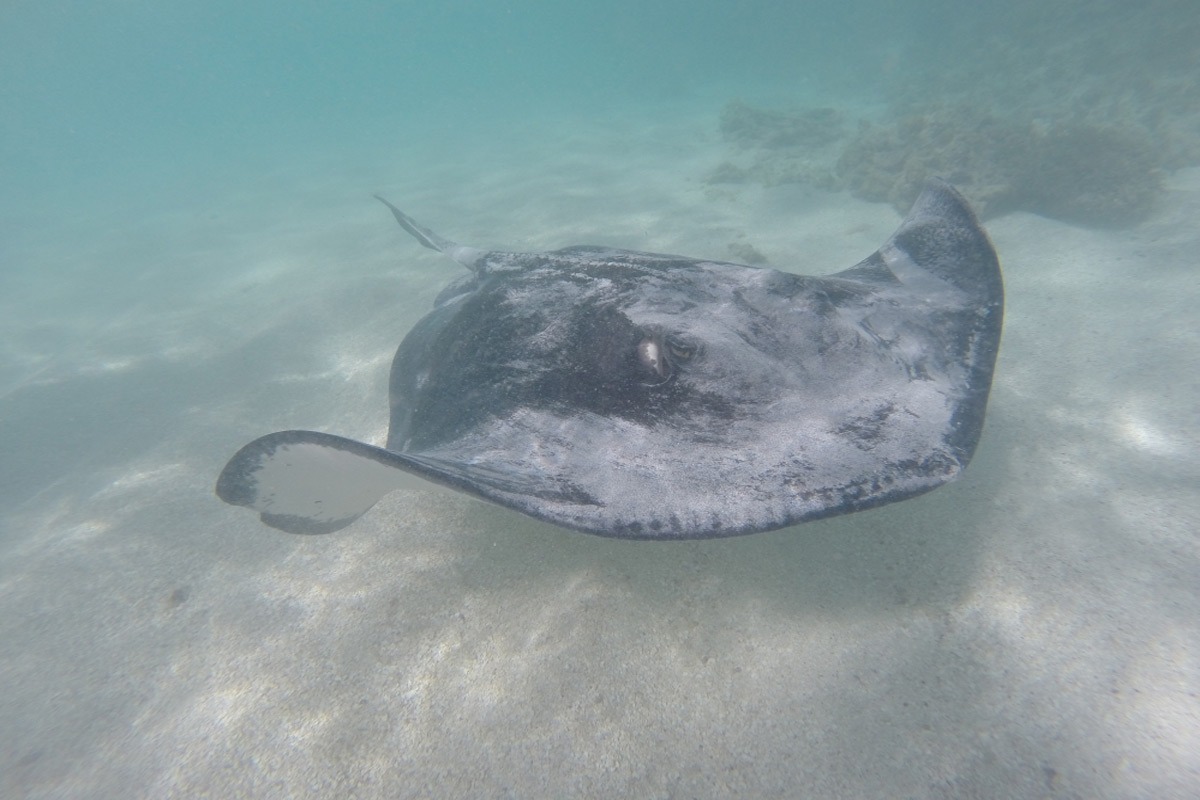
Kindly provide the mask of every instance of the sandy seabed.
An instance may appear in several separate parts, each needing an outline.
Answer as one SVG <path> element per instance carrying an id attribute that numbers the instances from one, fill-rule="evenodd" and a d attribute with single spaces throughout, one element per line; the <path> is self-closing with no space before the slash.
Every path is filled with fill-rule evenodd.
<path id="1" fill-rule="evenodd" d="M 707 186 L 702 178 L 724 155 L 711 120 L 591 124 L 512 132 L 471 150 L 350 154 L 232 187 L 203 213 L 168 208 L 115 231 L 77 221 L 22 251 L 29 276 L 53 268 L 70 280 L 13 280 L 0 305 L 0 794 L 11 797 L 988 797 L 1185 797 L 1200 794 L 1200 662 L 1200 169 L 1173 174 L 1156 215 L 1128 231 L 1087 230 L 1020 213 L 988 222 L 1006 274 L 1007 321 L 983 441 L 964 479 L 927 496 L 881 509 L 753 537 L 688 543 L 617 542 L 557 529 L 465 497 L 421 490 L 395 492 L 349 529 L 327 537 L 290 537 L 215 499 L 211 484 L 240 444 L 274 429 L 311 428 L 382 443 L 387 431 L 387 372 L 395 346 L 460 267 L 414 243 L 369 195 L 377 190 L 443 236 L 479 246 L 532 251 L 588 243 L 731 260 L 730 245 L 751 244 L 777 268 L 816 275 L 844 269 L 876 249 L 900 220 L 891 208 L 800 187 Z"/>

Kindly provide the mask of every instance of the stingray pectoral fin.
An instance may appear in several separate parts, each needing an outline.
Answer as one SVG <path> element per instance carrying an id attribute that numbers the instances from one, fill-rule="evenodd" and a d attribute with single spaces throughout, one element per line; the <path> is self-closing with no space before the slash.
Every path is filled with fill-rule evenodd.
<path id="1" fill-rule="evenodd" d="M 268 434 L 245 445 L 229 460 L 216 482 L 215 493 L 225 502 L 257 510 L 263 523 L 286 532 L 300 534 L 326 534 L 350 525 L 388 493 L 399 488 L 441 486 L 456 489 L 499 504 L 524 510 L 530 499 L 568 505 L 590 504 L 596 502 L 568 481 L 480 464 L 464 464 L 428 456 L 396 452 L 331 434 L 310 431 L 292 430 Z"/>
<path id="2" fill-rule="evenodd" d="M 526 510 L 530 499 L 568 505 L 596 505 L 598 501 L 589 495 L 576 484 L 561 476 L 550 476 L 530 468 L 508 468 L 480 463 L 459 463 L 424 455 L 406 454 L 393 454 L 405 460 L 408 469 L 427 480 L 507 506 Z"/>
<path id="3" fill-rule="evenodd" d="M 216 482 L 216 494 L 227 503 L 248 507 L 259 512 L 263 523 L 289 533 L 306 534 L 330 533 L 347 526 L 368 510 L 384 495 L 398 488 L 416 483 L 410 466 L 402 455 L 357 441 L 325 433 L 292 430 L 269 434 L 247 444 L 230 459 Z"/>

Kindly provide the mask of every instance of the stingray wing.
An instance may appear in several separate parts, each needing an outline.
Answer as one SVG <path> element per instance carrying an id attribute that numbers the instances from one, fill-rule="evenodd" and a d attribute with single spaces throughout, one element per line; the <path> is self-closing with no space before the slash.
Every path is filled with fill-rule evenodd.
<path id="1" fill-rule="evenodd" d="M 293 534 L 328 534 L 351 524 L 390 491 L 427 481 L 506 504 L 507 498 L 544 503 L 586 505 L 593 501 L 575 485 L 565 480 L 544 480 L 482 464 L 474 465 L 446 461 L 433 457 L 395 452 L 351 439 L 316 431 L 290 430 L 269 434 L 244 445 L 229 461 L 217 480 L 216 493 L 224 502 L 257 510 L 263 523 Z"/>

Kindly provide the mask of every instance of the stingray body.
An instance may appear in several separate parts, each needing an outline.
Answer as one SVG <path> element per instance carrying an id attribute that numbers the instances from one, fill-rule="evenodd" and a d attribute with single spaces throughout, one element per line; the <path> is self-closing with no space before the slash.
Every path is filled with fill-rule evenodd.
<path id="1" fill-rule="evenodd" d="M 234 455 L 217 482 L 221 499 L 256 510 L 266 524 L 293 533 L 327 533 L 348 525 L 411 474 L 565 527 L 607 536 L 648 539 L 719 537 L 758 532 L 911 498 L 951 480 L 967 465 L 979 440 L 1001 333 L 1003 289 L 997 256 L 972 212 L 952 186 L 931 180 L 898 231 L 877 252 L 848 270 L 822 278 L 669 255 L 586 247 L 531 254 L 485 251 L 456 245 L 424 228 L 388 203 L 397 221 L 422 244 L 450 255 L 471 272 L 446 290 L 400 345 L 391 369 L 391 419 L 386 449 L 316 431 L 284 431 L 259 438 Z"/>

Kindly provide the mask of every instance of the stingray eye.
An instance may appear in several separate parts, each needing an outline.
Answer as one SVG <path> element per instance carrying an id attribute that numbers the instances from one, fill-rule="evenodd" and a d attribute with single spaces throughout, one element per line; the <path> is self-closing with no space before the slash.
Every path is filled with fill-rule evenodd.
<path id="1" fill-rule="evenodd" d="M 659 382 L 663 381 L 670 377 L 670 368 L 663 348 L 658 338 L 648 338 L 641 341 L 636 348 L 639 362 L 653 377 L 657 377 Z"/>
<path id="2" fill-rule="evenodd" d="M 636 347 L 638 365 L 642 371 L 641 384 L 648 386 L 655 386 L 667 383 L 673 378 L 679 366 L 695 357 L 699 349 L 697 345 L 672 334 L 667 334 L 658 329 L 650 329 Z"/>
<path id="3" fill-rule="evenodd" d="M 696 352 L 696 346 L 684 342 L 674 337 L 668 337 L 665 342 L 667 348 L 672 358 L 682 361 L 690 360 Z"/>

